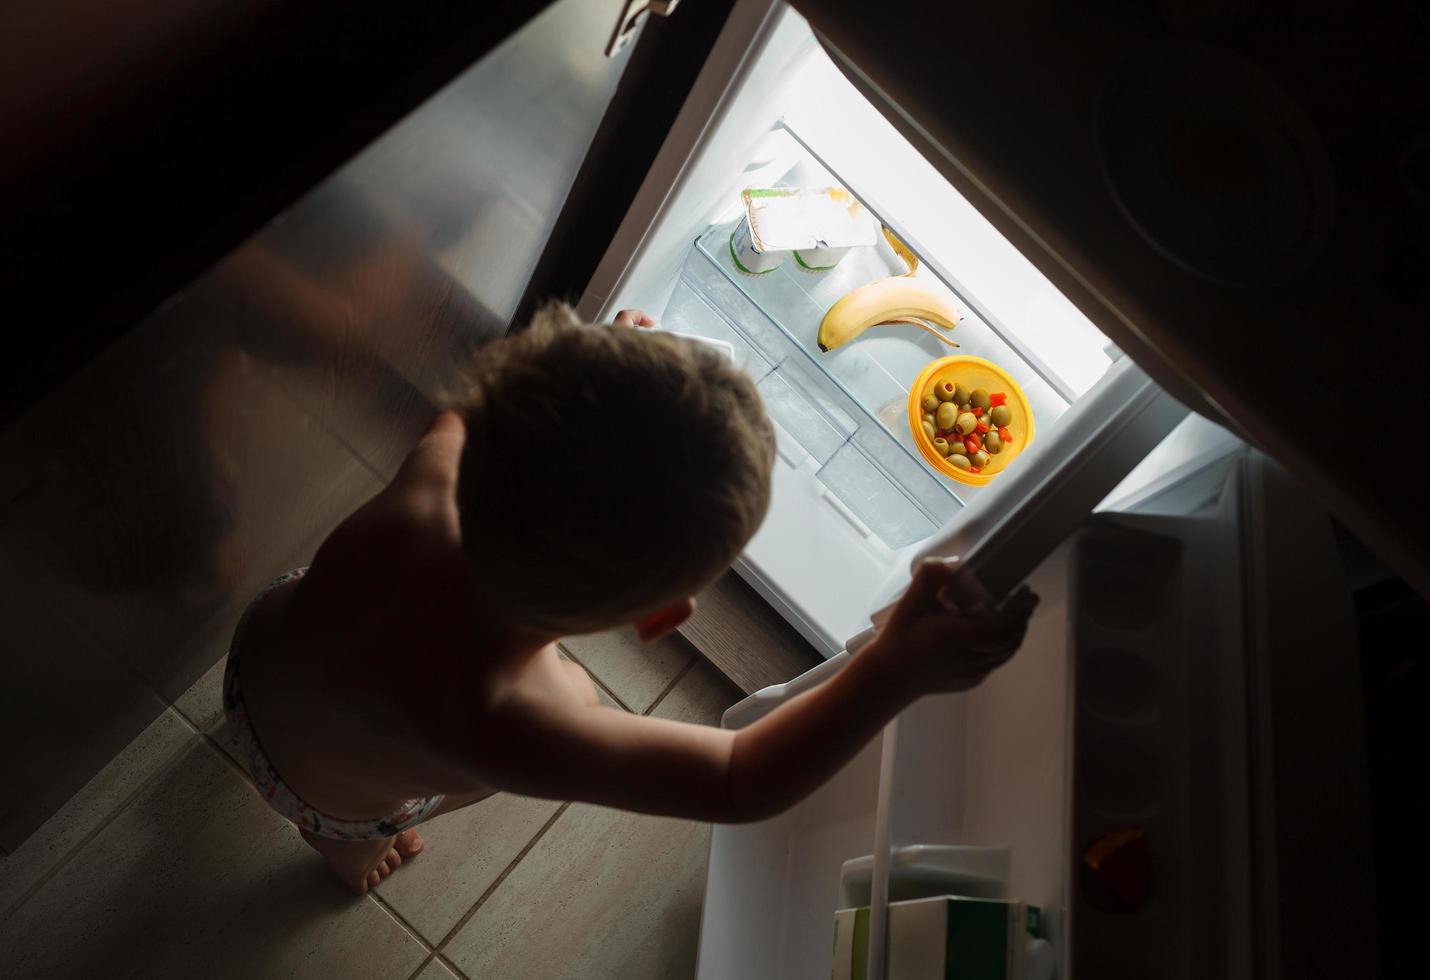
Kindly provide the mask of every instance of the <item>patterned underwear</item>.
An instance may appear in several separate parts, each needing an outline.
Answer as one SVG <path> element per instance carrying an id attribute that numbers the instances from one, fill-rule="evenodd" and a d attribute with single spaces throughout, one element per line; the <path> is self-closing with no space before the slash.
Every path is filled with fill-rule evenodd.
<path id="1" fill-rule="evenodd" d="M 431 817 L 443 800 L 441 795 L 409 800 L 390 816 L 367 820 L 344 820 L 326 815 L 305 803 L 280 776 L 266 755 L 252 726 L 241 694 L 239 680 L 239 657 L 242 635 L 254 606 L 274 588 L 301 578 L 308 569 L 304 567 L 280 575 L 253 599 L 243 613 L 235 630 L 228 655 L 223 688 L 223 705 L 233 740 L 250 761 L 252 774 L 258 790 L 269 806 L 301 828 L 319 836 L 340 840 L 374 840 L 392 836 Z"/>

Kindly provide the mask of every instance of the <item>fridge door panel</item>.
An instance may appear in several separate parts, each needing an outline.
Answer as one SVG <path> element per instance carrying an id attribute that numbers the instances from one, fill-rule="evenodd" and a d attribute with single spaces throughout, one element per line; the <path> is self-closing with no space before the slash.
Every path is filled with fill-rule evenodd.
<path id="1" fill-rule="evenodd" d="M 1255 913 L 1257 976 L 1377 976 L 1378 932 L 1362 674 L 1355 616 L 1331 521 L 1324 508 L 1280 466 L 1254 453 L 1240 475 L 1246 612 L 1249 773 L 1252 831 L 1256 846 L 1251 867 Z M 1305 930 L 1301 926 L 1320 909 L 1337 908 L 1335 930 Z"/>
<path id="2" fill-rule="evenodd" d="M 733 980 L 737 978 L 776 977 L 792 980 L 828 980 L 834 912 L 838 903 L 841 865 L 868 852 L 873 838 L 881 746 L 877 737 L 814 795 L 774 819 L 746 825 L 717 825 L 712 831 L 705 900 L 702 907 L 696 975 L 703 980 Z"/>
<path id="3" fill-rule="evenodd" d="M 778 94 L 789 64 L 814 42 L 798 18 L 782 17 L 784 4 L 767 0 L 747 0 L 734 7 L 666 140 L 653 162 L 631 207 L 577 305 L 580 316 L 594 321 L 628 303 L 663 309 L 677 281 L 692 229 L 704 229 L 716 213 L 729 208 L 728 193 L 738 175 L 755 161 L 751 151 L 779 117 Z M 739 98 L 742 93 L 757 93 L 756 97 Z"/>
<path id="4" fill-rule="evenodd" d="M 1354 417 L 1328 417 L 1326 426 L 1306 427 L 1301 402 L 1306 389 L 1367 385 L 1386 419 L 1421 417 L 1419 373 L 1430 312 L 1425 256 L 1430 250 L 1422 161 L 1425 157 L 1426 62 L 1417 46 L 1425 28 L 1405 9 L 1326 7 L 1293 32 L 1272 9 L 1253 12 L 1159 10 L 1134 20 L 1118 4 L 1074 8 L 1039 0 L 1000 4 L 956 20 L 948 4 L 917 0 L 892 17 L 880 6 L 848 0 L 795 0 L 840 68 L 955 187 L 1064 294 L 1168 391 L 1278 459 L 1400 574 L 1430 595 L 1429 458 L 1414 452 L 1378 457 L 1376 479 L 1324 450 L 1328 436 L 1355 445 L 1363 439 Z M 1357 83 L 1356 98 L 1323 84 L 1326 58 Z M 1345 348 L 1351 361 L 1327 353 Z"/>

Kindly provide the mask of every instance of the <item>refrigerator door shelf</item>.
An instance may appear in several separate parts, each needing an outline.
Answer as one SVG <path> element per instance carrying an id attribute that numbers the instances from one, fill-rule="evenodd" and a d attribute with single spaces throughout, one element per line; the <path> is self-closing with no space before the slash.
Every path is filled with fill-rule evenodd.
<path id="1" fill-rule="evenodd" d="M 786 980 L 828 980 L 833 919 L 843 862 L 868 853 L 873 836 L 881 744 L 877 738 L 820 789 L 779 817 L 753 824 L 717 825 L 712 833 L 699 942 L 697 975 L 705 980 L 776 977 Z"/>
<path id="2" fill-rule="evenodd" d="M 903 901 L 948 894 L 987 898 L 1006 898 L 1011 856 L 1007 847 L 952 845 L 911 844 L 892 849 L 888 861 L 889 901 Z M 844 862 L 840 877 L 840 908 L 855 908 L 870 904 L 873 869 L 873 854 Z"/>

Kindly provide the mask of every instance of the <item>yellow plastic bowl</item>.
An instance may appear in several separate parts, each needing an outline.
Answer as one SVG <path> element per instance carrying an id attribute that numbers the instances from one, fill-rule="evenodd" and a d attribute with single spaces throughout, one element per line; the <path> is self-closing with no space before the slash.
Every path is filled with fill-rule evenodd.
<path id="1" fill-rule="evenodd" d="M 1006 467 L 1034 438 L 1034 418 L 1023 390 L 1004 370 L 988 360 L 970 355 L 953 355 L 935 360 L 925 367 L 909 390 L 908 417 L 915 444 L 927 462 L 937 471 L 960 483 L 977 486 L 985 485 Z M 1008 427 L 1012 441 L 998 454 L 989 454 L 989 464 L 977 474 L 958 469 L 941 457 L 923 431 L 921 402 L 924 396 L 932 392 L 935 384 L 944 380 L 960 383 L 970 389 L 983 388 L 991 393 L 1004 392 L 1012 415 Z"/>

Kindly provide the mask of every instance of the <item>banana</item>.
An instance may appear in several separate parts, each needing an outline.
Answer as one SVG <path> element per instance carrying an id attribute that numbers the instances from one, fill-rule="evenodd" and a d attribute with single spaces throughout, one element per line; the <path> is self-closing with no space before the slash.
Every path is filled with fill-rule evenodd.
<path id="1" fill-rule="evenodd" d="M 918 326 L 952 347 L 960 346 L 930 324 L 953 329 L 961 317 L 942 297 L 906 276 L 895 276 L 877 280 L 855 289 L 838 300 L 826 313 L 819 328 L 817 339 L 820 350 L 827 352 L 855 339 L 870 327 L 881 324 L 898 323 Z"/>

